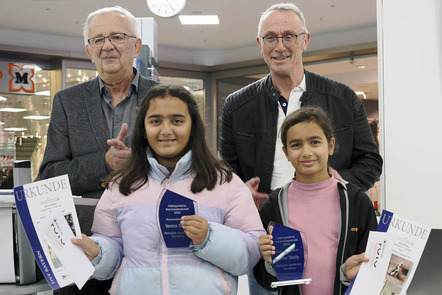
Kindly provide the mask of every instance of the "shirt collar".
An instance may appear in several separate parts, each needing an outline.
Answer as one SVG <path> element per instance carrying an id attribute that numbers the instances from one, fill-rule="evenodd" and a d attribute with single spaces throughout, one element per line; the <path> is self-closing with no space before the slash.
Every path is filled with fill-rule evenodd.
<path id="1" fill-rule="evenodd" d="M 304 74 L 302 79 L 299 85 L 295 87 L 292 91 L 299 91 L 306 92 L 307 90 L 305 76 L 305 74 Z"/>
<path id="2" fill-rule="evenodd" d="M 131 95 L 134 91 L 134 93 L 138 93 L 139 77 L 141 76 L 136 68 L 133 68 L 133 73 L 134 71 L 135 76 L 131 83 L 129 87 L 128 95 Z M 98 77 L 100 92 L 102 96 L 106 101 L 110 101 L 111 99 L 109 92 L 106 87 L 101 77 Z"/>
<path id="3" fill-rule="evenodd" d="M 265 87 L 267 93 L 269 93 L 271 97 L 274 97 L 277 102 L 280 96 L 280 92 L 273 86 L 271 74 L 270 73 L 267 77 L 267 80 L 264 87 Z M 306 77 L 305 72 L 299 85 L 292 89 L 292 92 L 300 91 L 302 92 L 306 92 L 307 90 L 306 81 Z"/>

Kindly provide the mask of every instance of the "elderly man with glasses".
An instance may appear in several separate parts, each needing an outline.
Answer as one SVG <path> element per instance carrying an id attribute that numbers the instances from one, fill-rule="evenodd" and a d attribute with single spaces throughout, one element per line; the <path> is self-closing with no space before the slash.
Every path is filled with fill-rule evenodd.
<path id="1" fill-rule="evenodd" d="M 290 3 L 274 4 L 262 14 L 258 26 L 257 42 L 264 59 L 270 70 L 269 75 L 229 95 L 226 99 L 222 114 L 221 133 L 219 141 L 219 153 L 250 188 L 258 208 L 268 198 L 268 194 L 290 182 L 295 175 L 294 169 L 283 153 L 278 131 L 286 115 L 299 108 L 310 106 L 321 107 L 328 115 L 333 125 L 337 149 L 329 161 L 330 173 L 367 190 L 380 178 L 383 161 L 373 138 L 362 103 L 353 90 L 345 85 L 307 71 L 303 68 L 302 55 L 307 48 L 311 35 L 307 29 L 303 13 L 296 5 Z M 250 294 L 269 294 L 259 290 L 250 274 Z"/>
<path id="2" fill-rule="evenodd" d="M 99 199 L 103 192 L 102 179 L 125 163 L 131 152 L 130 148 L 132 129 L 136 116 L 136 109 L 150 88 L 158 82 L 143 77 L 133 66 L 133 61 L 139 54 L 141 47 L 140 34 L 135 17 L 126 9 L 117 6 L 99 9 L 88 16 L 83 30 L 86 51 L 99 73 L 95 79 L 62 90 L 55 94 L 44 157 L 38 173 L 41 179 L 68 174 L 73 194 L 85 198 Z M 103 283 L 91 279 L 79 292 L 76 286 L 61 289 L 58 294 L 108 294 L 111 280 Z M 90 236 L 95 206 L 76 206 L 81 228 L 83 233 Z"/>

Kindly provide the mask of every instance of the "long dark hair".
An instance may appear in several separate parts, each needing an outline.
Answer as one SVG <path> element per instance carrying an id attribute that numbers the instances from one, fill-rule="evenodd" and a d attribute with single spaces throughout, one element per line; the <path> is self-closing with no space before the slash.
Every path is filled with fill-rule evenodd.
<path id="1" fill-rule="evenodd" d="M 139 107 L 132 136 L 132 153 L 125 165 L 120 169 L 113 172 L 103 181 L 107 189 L 112 181 L 116 181 L 119 185 L 119 192 L 126 196 L 140 188 L 148 182 L 148 173 L 150 166 L 146 154 L 146 150 L 149 144 L 146 138 L 146 132 L 144 123 L 146 114 L 153 99 L 160 99 L 169 96 L 177 98 L 181 100 L 187 105 L 190 116 L 192 120 L 191 133 L 189 140 L 183 154 L 192 149 L 191 169 L 195 171 L 196 175 L 191 185 L 191 192 L 198 193 L 205 189 L 212 190 L 216 185 L 219 177 L 219 183 L 229 182 L 232 178 L 232 170 L 223 162 L 214 157 L 211 153 L 206 142 L 204 125 L 198 110 L 198 106 L 191 93 L 182 87 L 173 85 L 159 84 L 151 88 Z"/>

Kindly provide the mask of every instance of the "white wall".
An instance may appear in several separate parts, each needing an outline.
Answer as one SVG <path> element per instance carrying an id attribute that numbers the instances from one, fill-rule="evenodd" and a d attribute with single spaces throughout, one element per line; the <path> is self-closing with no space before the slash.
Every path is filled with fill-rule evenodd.
<path id="1" fill-rule="evenodd" d="M 381 136 L 381 152 L 384 158 L 383 193 L 386 209 L 436 228 L 442 228 L 442 75 L 442 0 L 377 0 L 378 18 L 379 91 Z"/>

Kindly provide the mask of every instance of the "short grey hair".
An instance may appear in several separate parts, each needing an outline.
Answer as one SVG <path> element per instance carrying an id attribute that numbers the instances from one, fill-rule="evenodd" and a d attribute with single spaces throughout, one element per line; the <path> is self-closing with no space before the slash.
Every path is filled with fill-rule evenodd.
<path id="1" fill-rule="evenodd" d="M 83 33 L 85 46 L 88 45 L 88 36 L 90 24 L 95 17 L 109 13 L 118 13 L 128 20 L 131 27 L 131 32 L 128 33 L 135 35 L 137 38 L 141 38 L 141 34 L 139 29 L 138 26 L 137 21 L 133 14 L 124 8 L 120 6 L 115 6 L 113 7 L 107 7 L 99 9 L 89 14 L 86 21 L 84 25 Z"/>
<path id="2" fill-rule="evenodd" d="M 287 3 L 283 3 L 275 4 L 271 6 L 265 11 L 261 14 L 260 20 L 258 26 L 258 36 L 260 36 L 262 22 L 265 16 L 271 12 L 276 10 L 281 11 L 292 11 L 298 16 L 302 23 L 303 32 L 309 33 L 308 32 L 304 16 L 301 10 L 295 4 L 288 2 Z"/>

